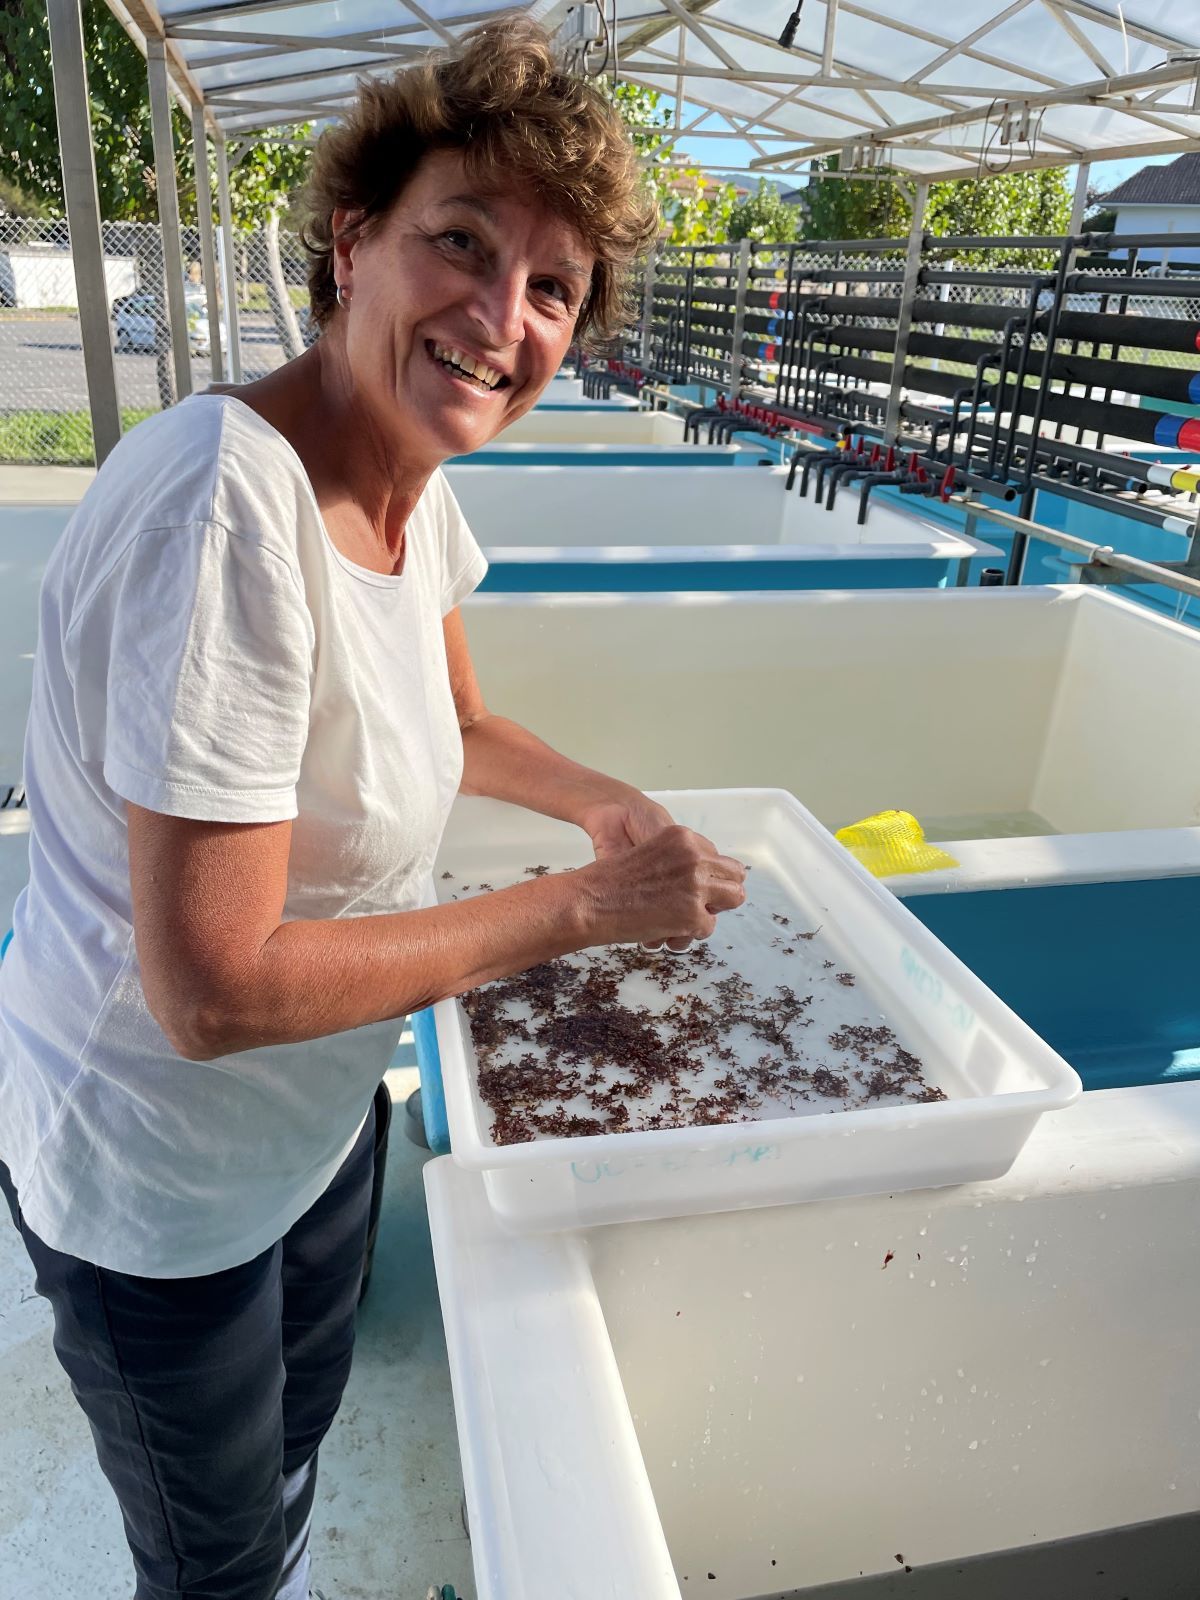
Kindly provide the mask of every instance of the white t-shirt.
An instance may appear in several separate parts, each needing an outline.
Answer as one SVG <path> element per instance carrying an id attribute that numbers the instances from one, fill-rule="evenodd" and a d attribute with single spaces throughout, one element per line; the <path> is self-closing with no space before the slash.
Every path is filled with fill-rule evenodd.
<path id="1" fill-rule="evenodd" d="M 431 866 L 462 771 L 462 745 L 448 678 L 441 619 L 479 583 L 487 566 L 440 472 L 432 478 L 409 523 L 403 574 L 383 576 L 352 563 L 331 543 L 301 461 L 279 433 L 235 397 L 199 395 L 141 424 L 120 442 L 71 519 L 45 572 L 24 774 L 32 822 L 29 881 L 14 909 L 14 938 L 0 970 L 0 1156 L 10 1168 L 29 1224 L 50 1246 L 112 1269 L 158 1278 L 205 1274 L 247 1261 L 279 1238 L 324 1190 L 355 1138 L 400 1032 L 394 1020 L 306 1043 L 258 1048 L 198 1064 L 178 1056 L 147 1008 L 133 936 L 125 801 L 172 816 L 235 822 L 293 821 L 284 919 L 395 913 L 428 903 Z"/>

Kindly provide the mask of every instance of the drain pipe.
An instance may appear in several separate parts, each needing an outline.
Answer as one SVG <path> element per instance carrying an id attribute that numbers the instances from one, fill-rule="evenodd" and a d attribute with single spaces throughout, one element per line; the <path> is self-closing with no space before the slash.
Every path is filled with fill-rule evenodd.
<path id="1" fill-rule="evenodd" d="M 830 453 L 820 446 L 803 439 L 797 439 L 793 442 L 793 451 L 784 492 L 790 492 L 794 485 L 797 471 L 800 467 L 803 455 L 803 471 L 801 492 L 802 496 L 807 492 L 808 473 L 815 459 Z"/>
<path id="2" fill-rule="evenodd" d="M 827 474 L 825 505 L 827 511 L 833 511 L 838 490 L 843 480 L 849 482 L 853 477 L 868 474 L 883 473 L 889 476 L 895 473 L 895 446 L 888 446 L 886 450 L 877 442 L 872 448 L 865 462 L 860 458 L 839 463 Z"/>

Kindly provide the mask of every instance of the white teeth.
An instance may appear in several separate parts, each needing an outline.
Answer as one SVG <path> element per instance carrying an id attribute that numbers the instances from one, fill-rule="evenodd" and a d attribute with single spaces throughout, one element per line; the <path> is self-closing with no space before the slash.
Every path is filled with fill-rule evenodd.
<path id="1" fill-rule="evenodd" d="M 452 365 L 468 375 L 474 377 L 489 388 L 495 388 L 503 375 L 491 367 L 454 347 L 450 347 L 435 343 L 433 349 L 436 360 Z"/>

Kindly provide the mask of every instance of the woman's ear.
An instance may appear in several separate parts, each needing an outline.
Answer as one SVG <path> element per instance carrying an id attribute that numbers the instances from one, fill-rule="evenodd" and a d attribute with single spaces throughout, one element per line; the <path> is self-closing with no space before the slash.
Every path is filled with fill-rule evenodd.
<path id="1" fill-rule="evenodd" d="M 361 235 L 363 214 L 360 208 L 335 208 L 331 218 L 333 241 L 333 261 L 335 282 L 349 296 L 353 290 L 353 265 L 352 252 Z"/>

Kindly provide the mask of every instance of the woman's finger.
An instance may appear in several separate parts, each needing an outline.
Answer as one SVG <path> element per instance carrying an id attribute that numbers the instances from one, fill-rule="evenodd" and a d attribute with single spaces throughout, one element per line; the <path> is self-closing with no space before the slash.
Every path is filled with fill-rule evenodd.
<path id="1" fill-rule="evenodd" d="M 714 859 L 716 864 L 729 876 L 735 878 L 740 882 L 744 881 L 747 869 L 744 864 L 735 858 L 725 855 L 716 855 Z"/>
<path id="2" fill-rule="evenodd" d="M 719 880 L 705 888 L 705 905 L 708 912 L 713 914 L 738 908 L 745 903 L 745 891 L 741 884 L 726 880 Z"/>

